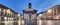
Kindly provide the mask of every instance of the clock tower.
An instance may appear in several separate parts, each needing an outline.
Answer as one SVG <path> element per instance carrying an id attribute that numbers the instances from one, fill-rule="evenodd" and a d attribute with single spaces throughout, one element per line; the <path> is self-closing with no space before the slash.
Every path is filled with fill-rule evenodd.
<path id="1" fill-rule="evenodd" d="M 37 10 L 33 9 L 32 8 L 32 4 L 30 2 L 28 5 L 28 9 L 24 9 L 23 12 L 23 13 L 24 25 L 37 25 Z"/>

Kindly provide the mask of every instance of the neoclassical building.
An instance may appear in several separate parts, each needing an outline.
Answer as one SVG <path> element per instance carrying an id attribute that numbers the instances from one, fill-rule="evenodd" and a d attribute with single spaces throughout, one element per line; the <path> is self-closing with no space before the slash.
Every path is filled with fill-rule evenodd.
<path id="1" fill-rule="evenodd" d="M 24 9 L 23 11 L 23 15 L 24 25 L 37 25 L 37 10 L 33 9 L 32 8 L 32 4 L 30 2 L 28 5 L 28 9 Z"/>

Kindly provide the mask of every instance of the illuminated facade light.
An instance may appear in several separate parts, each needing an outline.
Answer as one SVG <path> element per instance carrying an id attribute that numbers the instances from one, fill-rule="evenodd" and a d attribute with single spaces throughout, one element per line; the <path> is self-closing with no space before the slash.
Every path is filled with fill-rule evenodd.
<path id="1" fill-rule="evenodd" d="M 42 16 L 42 14 L 39 14 L 39 16 Z"/>
<path id="2" fill-rule="evenodd" d="M 49 9 L 47 12 L 50 13 L 53 11 Z"/>
<path id="3" fill-rule="evenodd" d="M 18 14 L 18 17 L 20 17 L 20 14 Z"/>
<path id="4" fill-rule="evenodd" d="M 11 11 L 8 9 L 7 12 L 8 13 L 10 14 Z"/>

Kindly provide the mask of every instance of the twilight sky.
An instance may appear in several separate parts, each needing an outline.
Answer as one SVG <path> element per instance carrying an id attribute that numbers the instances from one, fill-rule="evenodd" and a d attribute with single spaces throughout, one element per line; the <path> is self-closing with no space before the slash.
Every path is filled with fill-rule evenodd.
<path id="1" fill-rule="evenodd" d="M 7 6 L 9 8 L 10 8 L 16 12 L 17 12 L 21 14 L 24 13 L 22 11 L 23 9 L 27 9 L 28 7 L 28 3 L 31 2 L 32 4 L 32 8 L 38 10 L 37 14 L 38 13 L 44 11 L 45 11 L 55 5 L 60 5 L 60 0 L 0 0 L 0 4 Z"/>

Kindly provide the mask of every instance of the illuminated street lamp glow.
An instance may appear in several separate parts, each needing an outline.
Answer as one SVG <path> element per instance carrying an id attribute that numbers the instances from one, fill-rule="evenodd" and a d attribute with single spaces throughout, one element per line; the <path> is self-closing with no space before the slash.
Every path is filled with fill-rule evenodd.
<path id="1" fill-rule="evenodd" d="M 5 21 L 7 18 L 8 17 L 4 17 Z"/>

